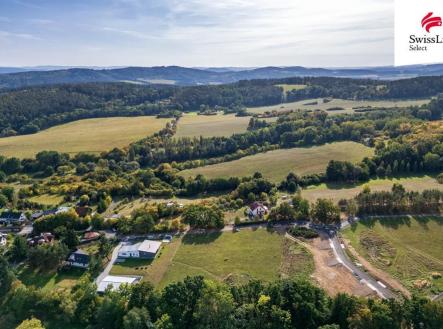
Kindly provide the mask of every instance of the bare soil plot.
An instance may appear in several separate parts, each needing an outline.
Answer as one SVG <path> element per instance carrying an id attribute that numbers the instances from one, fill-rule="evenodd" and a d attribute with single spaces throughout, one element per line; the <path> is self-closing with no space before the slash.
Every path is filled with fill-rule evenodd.
<path id="1" fill-rule="evenodd" d="M 310 252 L 314 256 L 315 269 L 312 275 L 313 280 L 331 296 L 333 296 L 339 293 L 346 293 L 358 296 L 375 296 L 373 291 L 363 284 L 358 281 L 347 269 L 337 262 L 327 239 L 319 237 L 303 244 Z"/>

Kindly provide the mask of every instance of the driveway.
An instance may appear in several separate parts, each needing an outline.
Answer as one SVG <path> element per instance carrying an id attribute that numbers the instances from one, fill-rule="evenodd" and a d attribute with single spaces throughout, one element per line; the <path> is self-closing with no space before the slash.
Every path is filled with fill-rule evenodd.
<path id="1" fill-rule="evenodd" d="M 120 249 L 122 245 L 122 243 L 119 243 L 114 249 L 112 253 L 111 259 L 108 263 L 104 270 L 102 272 L 96 279 L 95 281 L 97 285 L 98 286 L 103 279 L 107 276 L 108 276 L 116 259 L 118 258 L 118 252 Z"/>

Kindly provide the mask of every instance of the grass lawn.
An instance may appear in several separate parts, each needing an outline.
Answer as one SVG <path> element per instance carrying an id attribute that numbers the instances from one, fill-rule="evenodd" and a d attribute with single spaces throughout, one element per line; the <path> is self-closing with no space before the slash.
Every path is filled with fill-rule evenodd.
<path id="1" fill-rule="evenodd" d="M 331 199 L 336 202 L 342 199 L 347 199 L 352 198 L 362 191 L 363 187 L 367 185 L 374 191 L 390 190 L 395 182 L 403 185 L 406 189 L 420 192 L 426 189 L 438 189 L 443 190 L 443 185 L 438 183 L 434 177 L 423 175 L 425 176 L 409 177 L 401 177 L 386 179 L 373 179 L 365 183 L 357 185 L 335 184 L 323 184 L 316 186 L 312 186 L 302 190 L 302 196 L 307 199 L 313 202 L 319 198 Z"/>
<path id="2" fill-rule="evenodd" d="M 30 201 L 39 203 L 43 205 L 55 206 L 60 204 L 64 199 L 63 200 L 63 196 L 57 195 L 44 194 L 44 195 L 37 196 L 29 198 Z"/>
<path id="3" fill-rule="evenodd" d="M 432 273 L 436 276 L 443 275 L 443 217 L 432 217 L 418 216 L 416 217 L 386 218 L 361 222 L 343 231 L 343 235 L 360 254 L 377 267 L 389 273 L 405 285 L 410 291 L 427 294 L 435 294 L 443 290 L 443 278 L 433 278 Z M 428 286 L 419 288 L 417 280 L 423 280 Z"/>
<path id="4" fill-rule="evenodd" d="M 183 280 L 186 276 L 201 275 L 211 279 L 234 283 L 244 279 L 255 278 L 268 281 L 277 279 L 281 277 L 292 277 L 299 276 L 308 277 L 313 270 L 312 256 L 300 246 L 288 240 L 282 235 L 276 232 L 270 232 L 265 229 L 243 229 L 239 232 L 235 233 L 230 232 L 186 235 L 183 240 L 160 284 L 161 288 L 169 283 Z"/>
<path id="5" fill-rule="evenodd" d="M 134 275 L 143 276 L 142 281 L 148 281 L 152 283 L 156 286 L 159 284 L 172 261 L 174 256 L 181 244 L 182 240 L 181 238 L 174 238 L 170 244 L 163 244 L 160 251 L 154 260 L 145 260 L 131 259 L 113 266 L 111 270 L 111 274 L 116 275 Z"/>
<path id="6" fill-rule="evenodd" d="M 158 119 L 152 116 L 145 116 L 141 117 L 127 117 L 99 118 L 80 120 L 57 126 L 42 131 L 35 134 L 0 138 L 0 154 L 6 156 L 14 156 L 22 158 L 28 157 L 32 157 L 41 150 L 52 150 L 70 153 L 86 152 L 95 153 L 109 150 L 115 147 L 123 147 L 135 141 L 153 134 L 163 128 L 169 120 L 167 119 Z"/>
<path id="7" fill-rule="evenodd" d="M 195 113 L 189 113 L 182 116 L 178 123 L 176 137 L 195 137 L 230 136 L 236 133 L 241 133 L 246 131 L 249 123 L 250 117 L 237 117 L 233 114 L 225 115 L 221 114 L 213 115 L 198 115 Z"/>
<path id="8" fill-rule="evenodd" d="M 350 113 L 354 112 L 353 108 L 360 107 L 383 107 L 390 108 L 420 105 L 429 103 L 429 99 L 415 100 L 403 100 L 399 101 L 395 100 L 373 101 L 361 101 L 353 100 L 333 99 L 329 102 L 324 103 L 322 98 L 317 99 L 311 99 L 294 102 L 262 107 L 248 108 L 248 112 L 260 114 L 268 111 L 272 112 L 273 111 L 304 110 L 314 110 L 318 109 L 325 110 L 336 107 L 340 107 L 345 110 L 335 111 L 328 112 L 331 114 Z M 317 102 L 317 104 L 308 105 L 306 104 Z"/>
<path id="9" fill-rule="evenodd" d="M 285 178 L 289 172 L 293 172 L 301 176 L 308 174 L 319 173 L 324 172 L 327 165 L 330 160 L 344 160 L 353 162 L 357 162 L 361 160 L 366 156 L 372 156 L 373 150 L 361 144 L 353 142 L 339 142 L 320 146 L 304 148 L 282 149 L 267 152 L 245 157 L 238 160 L 181 171 L 181 175 L 187 177 L 202 174 L 209 178 L 238 176 L 241 177 L 251 175 L 255 172 L 259 171 L 267 178 L 275 182 L 278 182 Z"/>
<path id="10" fill-rule="evenodd" d="M 68 289 L 75 285 L 78 280 L 85 272 L 84 270 L 80 269 L 72 268 L 68 270 L 64 270 L 59 272 L 55 271 L 51 271 L 49 272 L 34 270 L 25 265 L 19 269 L 17 275 L 20 280 L 26 285 L 49 290 L 56 288 L 66 288 Z"/>

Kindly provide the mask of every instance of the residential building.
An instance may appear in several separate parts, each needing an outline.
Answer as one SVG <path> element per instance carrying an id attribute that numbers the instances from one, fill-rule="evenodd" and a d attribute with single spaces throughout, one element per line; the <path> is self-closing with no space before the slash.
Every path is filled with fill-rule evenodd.
<path id="1" fill-rule="evenodd" d="M 28 239 L 28 245 L 31 246 L 35 246 L 45 244 L 51 244 L 54 239 L 54 235 L 48 232 L 46 233 L 42 233 L 39 235 Z"/>
<path id="2" fill-rule="evenodd" d="M 22 224 L 26 221 L 26 217 L 24 213 L 22 212 L 8 211 L 4 211 L 0 216 L 0 224 L 11 225 L 15 225 Z"/>
<path id="3" fill-rule="evenodd" d="M 77 249 L 76 251 L 71 253 L 68 258 L 67 262 L 70 266 L 82 268 L 87 268 L 89 265 L 90 258 L 89 254 L 85 251 L 81 249 Z"/>
<path id="4" fill-rule="evenodd" d="M 127 276 L 117 276 L 107 275 L 102 281 L 98 283 L 97 290 L 99 293 L 103 293 L 106 289 L 117 290 L 118 290 L 121 285 L 126 284 L 130 285 L 136 283 L 140 281 L 141 277 Z"/>
<path id="5" fill-rule="evenodd" d="M 118 252 L 118 258 L 133 258 L 150 259 L 154 259 L 161 245 L 161 241 L 145 240 L 142 242 L 131 244 L 123 245 Z"/>
<path id="6" fill-rule="evenodd" d="M 248 216 L 251 217 L 257 217 L 261 218 L 266 214 L 268 213 L 268 209 L 266 206 L 259 202 L 255 202 L 251 204 L 246 211 Z"/>

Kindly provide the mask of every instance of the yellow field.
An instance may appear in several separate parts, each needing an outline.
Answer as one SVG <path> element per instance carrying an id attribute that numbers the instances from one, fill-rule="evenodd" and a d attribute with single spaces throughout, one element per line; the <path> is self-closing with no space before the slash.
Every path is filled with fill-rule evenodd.
<path id="1" fill-rule="evenodd" d="M 327 165 L 330 160 L 344 160 L 354 162 L 360 161 L 366 156 L 372 156 L 373 150 L 361 144 L 353 142 L 339 142 L 320 146 L 305 148 L 282 149 L 245 157 L 238 160 L 181 171 L 181 174 L 186 177 L 202 174 L 209 178 L 238 176 L 241 177 L 251 175 L 255 172 L 261 172 L 263 176 L 275 182 L 278 182 L 285 178 L 289 172 L 293 172 L 299 175 L 303 175 L 324 172 Z"/>
<path id="2" fill-rule="evenodd" d="M 249 123 L 250 117 L 237 117 L 233 114 L 225 115 L 221 114 L 206 116 L 208 115 L 198 115 L 195 113 L 187 113 L 178 122 L 176 137 L 197 137 L 204 136 L 202 137 L 223 136 L 230 136 L 235 133 L 241 133 L 246 131 Z"/>
<path id="3" fill-rule="evenodd" d="M 169 119 L 160 119 L 150 116 L 145 116 L 141 117 L 127 117 L 99 118 L 80 120 L 53 127 L 35 134 L 29 135 L 0 138 L 0 155 L 13 156 L 21 158 L 32 157 L 41 150 L 54 150 L 73 154 L 80 152 L 84 152 L 97 153 L 111 149 L 114 147 L 123 147 L 135 141 L 148 136 L 164 128 Z"/>
<path id="4" fill-rule="evenodd" d="M 391 101 L 387 100 L 383 101 L 360 101 L 337 99 L 332 99 L 330 102 L 324 103 L 322 98 L 318 99 L 312 99 L 299 101 L 297 102 L 280 104 L 271 106 L 248 108 L 248 112 L 260 114 L 268 111 L 272 112 L 273 111 L 304 110 L 317 110 L 315 109 L 326 110 L 335 107 L 341 107 L 345 110 L 335 111 L 329 111 L 330 114 L 350 113 L 354 112 L 353 108 L 358 107 L 383 107 L 390 108 L 412 106 L 417 106 L 429 103 L 429 99 L 397 101 L 393 100 Z M 319 102 L 315 105 L 305 105 L 313 102 Z"/>

